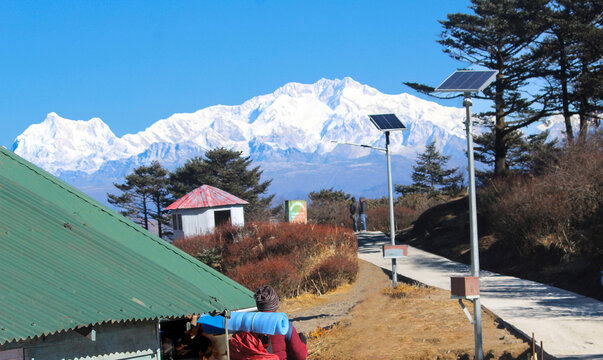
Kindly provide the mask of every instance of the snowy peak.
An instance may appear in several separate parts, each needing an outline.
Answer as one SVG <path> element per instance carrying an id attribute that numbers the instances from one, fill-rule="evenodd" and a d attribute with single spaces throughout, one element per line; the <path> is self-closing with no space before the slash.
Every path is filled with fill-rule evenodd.
<path id="1" fill-rule="evenodd" d="M 311 97 L 319 100 L 334 110 L 339 104 L 342 97 L 354 98 L 360 96 L 378 94 L 377 90 L 366 85 L 361 84 L 349 77 L 331 80 L 323 78 L 313 84 L 304 84 L 292 82 L 285 85 L 276 90 L 272 95 L 275 97 L 287 96 L 293 98 Z"/>
<path id="2" fill-rule="evenodd" d="M 135 166 L 140 165 L 152 159 L 163 159 L 175 165 L 199 151 L 221 147 L 232 148 L 254 158 L 268 159 L 272 157 L 287 161 L 285 154 L 296 154 L 297 158 L 305 157 L 312 158 L 328 155 L 351 158 L 366 156 L 369 150 L 349 146 L 344 150 L 332 141 L 359 143 L 382 147 L 383 135 L 368 121 L 367 114 L 395 113 L 410 130 L 392 134 L 392 152 L 407 156 L 421 151 L 430 139 L 437 138 L 441 147 L 454 153 L 464 136 L 462 125 L 464 113 L 462 109 L 446 107 L 405 94 L 389 95 L 347 77 L 342 79 L 321 79 L 314 84 L 288 83 L 269 94 L 257 96 L 240 105 L 230 106 L 218 105 L 205 108 L 192 113 L 178 113 L 156 122 L 143 131 L 118 138 L 100 118 L 93 118 L 87 121 L 65 119 L 51 112 L 42 123 L 33 125 L 17 138 L 13 146 L 14 152 L 54 173 L 76 171 L 91 174 L 104 167 Z"/>
<path id="3" fill-rule="evenodd" d="M 112 140 L 116 138 L 108 126 L 98 117 L 93 118 L 87 121 L 79 120 L 71 120 L 63 118 L 51 111 L 42 123 L 29 126 L 17 139 L 30 137 L 41 136 L 48 139 L 52 138 L 57 139 L 68 139 L 74 135 L 87 135 L 88 137 L 84 139 L 76 138 L 74 140 L 82 145 L 87 142 L 95 142 Z"/>
<path id="4" fill-rule="evenodd" d="M 103 163 L 108 151 L 112 151 L 118 139 L 106 124 L 99 118 L 93 118 L 87 121 L 65 119 L 51 111 L 42 123 L 29 126 L 22 134 L 17 137 L 13 145 L 13 151 L 18 154 L 39 164 L 43 164 L 46 170 L 55 172 L 63 168 L 94 168 L 99 166 Z"/>

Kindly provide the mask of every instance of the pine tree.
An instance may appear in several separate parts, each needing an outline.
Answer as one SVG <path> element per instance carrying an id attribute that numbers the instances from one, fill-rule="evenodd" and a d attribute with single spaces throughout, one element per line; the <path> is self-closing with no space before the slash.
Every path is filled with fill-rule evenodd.
<path id="1" fill-rule="evenodd" d="M 440 21 L 444 28 L 439 42 L 449 56 L 464 63 L 500 71 L 494 83 L 483 91 L 483 94 L 473 94 L 473 98 L 494 100 L 494 110 L 479 115 L 483 118 L 493 116 L 495 120 L 493 141 L 494 157 L 494 176 L 504 176 L 507 172 L 506 159 L 508 151 L 506 137 L 514 131 L 541 119 L 546 113 L 545 107 L 537 111 L 532 107 L 540 101 L 540 97 L 526 96 L 525 86 L 539 75 L 534 73 L 533 60 L 529 56 L 530 45 L 543 33 L 545 27 L 542 21 L 538 21 L 545 12 L 547 0 L 471 0 L 473 14 L 456 13 L 447 15 L 447 20 Z M 405 84 L 421 92 L 431 93 L 434 89 L 426 85 L 406 82 Z"/>
<path id="2" fill-rule="evenodd" d="M 349 204 L 348 202 L 352 196 L 342 190 L 335 190 L 331 188 L 329 189 L 322 189 L 318 192 L 314 191 L 307 194 L 310 201 L 308 205 L 308 221 L 312 223 L 322 224 L 336 226 L 343 226 L 344 222 L 349 218 Z"/>
<path id="3" fill-rule="evenodd" d="M 344 201 L 348 201 L 351 197 L 351 195 L 346 193 L 342 190 L 335 190 L 332 188 L 328 189 L 322 189 L 318 192 L 310 192 L 308 196 L 312 202 L 323 202 Z"/>
<path id="4" fill-rule="evenodd" d="M 444 193 L 448 194 L 460 189 L 459 183 L 462 183 L 462 175 L 455 175 L 459 168 L 446 169 L 446 165 L 450 157 L 442 155 L 436 148 L 436 141 L 434 140 L 426 146 L 425 153 L 419 154 L 415 165 L 413 165 L 413 171 L 411 177 L 413 181 L 413 185 L 395 185 L 395 190 L 401 194 L 416 193 L 425 193 L 430 195 L 434 195 Z"/>
<path id="5" fill-rule="evenodd" d="M 189 160 L 182 166 L 173 171 L 170 175 L 169 188 L 170 193 L 176 198 L 180 197 L 200 186 L 205 185 L 213 186 L 230 193 L 250 203 L 245 209 L 246 214 L 252 218 L 267 216 L 270 203 L 274 195 L 259 197 L 267 192 L 266 191 L 272 180 L 261 181 L 262 172 L 258 166 L 251 168 L 252 160 L 248 157 L 241 156 L 243 152 L 220 148 L 205 152 L 204 157 L 196 157 Z"/>
<path id="6" fill-rule="evenodd" d="M 494 134 L 494 176 L 504 176 L 508 170 L 506 158 L 508 151 L 506 137 L 514 131 L 535 122 L 545 115 L 545 111 L 536 112 L 532 107 L 539 99 L 526 97 L 523 89 L 536 75 L 532 70 L 533 59 L 526 58 L 530 45 L 543 33 L 545 26 L 539 19 L 545 14 L 546 0 L 473 0 L 471 8 L 475 14 L 449 14 L 447 20 L 441 22 L 444 27 L 440 44 L 444 46 L 444 51 L 455 59 L 499 71 L 494 84 L 484 90 L 485 98 L 494 100 L 494 111 L 482 115 L 495 117 Z"/>
<path id="7" fill-rule="evenodd" d="M 119 184 L 114 182 L 114 186 L 123 193 L 119 195 L 107 194 L 109 203 L 122 209 L 121 213 L 125 216 L 132 218 L 136 222 L 142 225 L 145 229 L 149 230 L 149 217 L 157 221 L 159 238 L 164 236 L 163 226 L 169 223 L 165 213 L 164 208 L 168 205 L 170 200 L 168 196 L 167 185 L 167 177 L 168 171 L 161 166 L 159 162 L 155 161 L 150 166 L 142 166 L 135 168 L 131 174 L 126 175 L 125 179 L 125 183 Z"/>
<path id="8" fill-rule="evenodd" d="M 544 37 L 538 42 L 533 51 L 534 57 L 539 60 L 535 63 L 537 69 L 548 82 L 544 89 L 546 101 L 551 113 L 561 113 L 564 117 L 568 142 L 572 145 L 575 137 L 570 119 L 572 115 L 578 114 L 580 118 L 579 138 L 583 141 L 586 137 L 589 116 L 598 122 L 597 114 L 603 111 L 601 102 L 603 77 L 601 69 L 601 59 L 603 31 L 602 22 L 603 2 L 591 0 L 578 1 L 570 0 L 557 0 L 549 2 L 545 19 L 547 30 Z"/>
<path id="9" fill-rule="evenodd" d="M 521 131 L 517 130 L 507 136 L 505 145 L 508 149 L 508 155 L 506 158 L 506 165 L 510 172 L 518 174 L 532 174 L 536 175 L 541 174 L 548 163 L 554 163 L 560 155 L 556 140 L 548 141 L 549 132 L 547 131 L 525 137 Z M 475 149 L 475 160 L 490 165 L 494 162 L 495 156 L 492 139 L 495 132 L 486 132 L 480 135 L 474 135 Z M 483 184 L 487 179 L 492 177 L 492 173 L 487 171 L 476 171 L 476 176 Z"/>
<path id="10" fill-rule="evenodd" d="M 580 120 L 580 130 L 579 139 L 583 144 L 586 139 L 588 121 L 592 120 L 598 129 L 603 111 L 603 60 L 603 16 L 603 3 L 599 0 L 571 1 L 561 1 L 572 8 L 570 15 L 576 28 L 575 37 L 582 40 L 577 43 L 577 50 L 580 72 L 575 84 L 573 97 L 579 100 L 578 112 Z"/>
<path id="11" fill-rule="evenodd" d="M 523 137 L 523 133 L 518 129 L 507 134 L 504 139 L 504 145 L 507 150 L 507 155 L 505 158 L 505 164 L 508 173 L 516 171 L 527 161 L 527 154 L 521 150 L 525 148 L 525 141 Z M 492 131 L 487 131 L 479 135 L 474 135 L 473 138 L 475 146 L 474 151 L 475 160 L 490 166 L 489 169 L 492 169 L 495 162 L 495 151 L 494 144 L 495 132 L 492 128 Z M 476 176 L 480 182 L 484 183 L 488 178 L 492 178 L 493 174 L 492 170 L 476 170 Z"/>

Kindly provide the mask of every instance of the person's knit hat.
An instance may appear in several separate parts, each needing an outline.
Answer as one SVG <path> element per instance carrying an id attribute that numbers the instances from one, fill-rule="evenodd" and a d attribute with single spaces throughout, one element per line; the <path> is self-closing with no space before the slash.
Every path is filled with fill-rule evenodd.
<path id="1" fill-rule="evenodd" d="M 259 288 L 254 294 L 254 298 L 256 302 L 256 306 L 258 310 L 264 312 L 264 311 L 273 312 L 278 310 L 279 306 L 279 298 L 275 290 L 269 285 L 266 285 Z"/>

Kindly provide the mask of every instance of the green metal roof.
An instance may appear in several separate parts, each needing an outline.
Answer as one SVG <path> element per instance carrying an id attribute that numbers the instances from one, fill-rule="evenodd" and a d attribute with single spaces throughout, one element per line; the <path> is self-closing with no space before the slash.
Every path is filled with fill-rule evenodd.
<path id="1" fill-rule="evenodd" d="M 0 146 L 0 344 L 103 322 L 179 317 L 189 314 L 255 307 L 251 291 L 148 232 L 132 222 L 62 181 Z"/>

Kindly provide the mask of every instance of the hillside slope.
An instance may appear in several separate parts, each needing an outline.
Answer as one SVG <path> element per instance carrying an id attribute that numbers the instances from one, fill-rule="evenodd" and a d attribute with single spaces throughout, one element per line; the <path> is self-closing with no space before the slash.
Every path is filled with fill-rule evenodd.
<path id="1" fill-rule="evenodd" d="M 560 254 L 549 249 L 537 249 L 528 257 L 522 257 L 511 247 L 496 238 L 490 229 L 489 221 L 478 213 L 478 228 L 479 236 L 480 268 L 494 272 L 548 284 L 603 301 L 603 287 L 600 282 L 601 272 L 600 268 L 601 264 L 597 261 L 597 254 L 586 255 L 570 261 L 565 261 Z M 467 264 L 471 263 L 469 226 L 468 197 L 463 197 L 431 208 L 424 212 L 417 220 L 413 226 L 398 234 L 397 241 L 409 244 L 427 251 Z"/>

